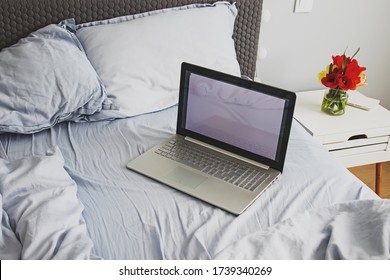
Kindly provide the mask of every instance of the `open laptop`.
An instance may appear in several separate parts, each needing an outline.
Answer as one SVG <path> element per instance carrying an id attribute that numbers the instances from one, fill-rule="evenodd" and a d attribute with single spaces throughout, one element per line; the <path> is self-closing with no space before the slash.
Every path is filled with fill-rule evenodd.
<path id="1" fill-rule="evenodd" d="M 293 115 L 296 95 L 292 92 L 183 62 L 181 71 L 177 126 L 177 134 L 154 147 L 128 163 L 127 167 L 176 189 L 237 215 L 241 214 L 280 175 L 283 169 Z"/>

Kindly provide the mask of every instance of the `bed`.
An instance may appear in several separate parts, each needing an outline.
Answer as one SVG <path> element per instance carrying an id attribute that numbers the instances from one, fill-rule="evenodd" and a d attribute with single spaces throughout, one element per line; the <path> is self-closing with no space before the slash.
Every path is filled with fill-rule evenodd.
<path id="1" fill-rule="evenodd" d="M 242 0 L 211 3 L 201 0 L 194 1 L 82 0 L 55 1 L 37 0 L 1 0 L 0 21 L 0 161 L 1 218 L 0 259 L 246 259 L 390 259 L 390 201 L 379 198 L 374 192 L 342 166 L 297 123 L 293 121 L 283 175 L 253 203 L 242 215 L 236 216 L 126 169 L 129 161 L 174 133 L 176 129 L 178 72 L 180 62 L 187 61 L 233 74 L 254 78 L 263 0 Z"/>

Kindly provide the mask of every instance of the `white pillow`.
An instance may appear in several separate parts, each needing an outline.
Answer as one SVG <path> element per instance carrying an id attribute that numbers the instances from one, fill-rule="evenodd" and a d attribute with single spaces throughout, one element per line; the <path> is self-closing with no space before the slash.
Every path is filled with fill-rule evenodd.
<path id="1" fill-rule="evenodd" d="M 187 62 L 218 70 L 239 76 L 240 72 L 232 37 L 234 23 L 237 13 L 236 5 L 225 2 L 218 2 L 214 4 L 197 4 L 111 19 L 78 25 L 77 36 L 83 45 L 88 57 L 105 85 L 109 97 L 120 109 L 116 111 L 111 110 L 99 113 L 105 115 L 100 118 L 111 117 L 127 117 L 160 110 L 176 104 L 178 99 L 181 62 Z"/>

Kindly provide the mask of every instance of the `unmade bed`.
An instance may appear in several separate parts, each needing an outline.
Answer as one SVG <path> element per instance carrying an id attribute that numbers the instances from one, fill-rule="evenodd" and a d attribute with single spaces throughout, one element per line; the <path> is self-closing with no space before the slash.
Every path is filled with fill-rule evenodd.
<path id="1" fill-rule="evenodd" d="M 0 259 L 390 259 L 390 201 L 379 198 L 374 192 L 342 166 L 294 120 L 292 126 L 283 174 L 243 214 L 236 216 L 129 170 L 126 163 L 175 133 L 180 63 L 184 61 L 197 64 L 240 76 L 254 77 L 262 7 L 262 0 L 209 3 L 205 1 L 165 1 L 99 0 L 45 1 L 1 0 L 0 17 L 0 182 L 2 213 L 2 228 L 0 236 Z"/>

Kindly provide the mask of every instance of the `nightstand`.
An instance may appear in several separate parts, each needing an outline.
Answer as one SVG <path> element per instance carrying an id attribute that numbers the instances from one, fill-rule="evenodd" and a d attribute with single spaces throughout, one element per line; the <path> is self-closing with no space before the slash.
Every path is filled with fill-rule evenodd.
<path id="1" fill-rule="evenodd" d="M 381 190 L 382 162 L 390 161 L 390 111 L 379 105 L 368 111 L 349 106 L 347 106 L 345 114 L 341 116 L 333 116 L 326 114 L 321 111 L 321 103 L 326 89 L 313 91 L 298 92 L 294 116 L 297 121 L 334 156 L 346 167 L 350 167 L 376 163 L 376 193 L 380 196 Z M 349 94 L 362 94 L 356 91 L 350 91 Z"/>

